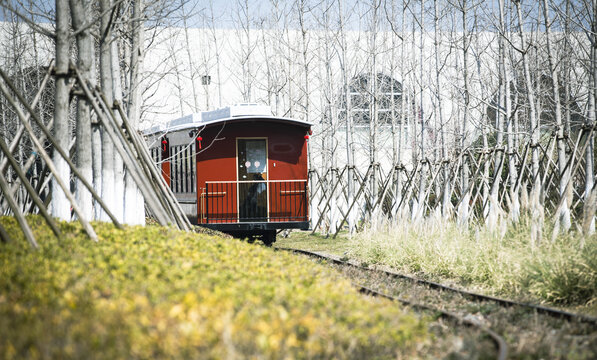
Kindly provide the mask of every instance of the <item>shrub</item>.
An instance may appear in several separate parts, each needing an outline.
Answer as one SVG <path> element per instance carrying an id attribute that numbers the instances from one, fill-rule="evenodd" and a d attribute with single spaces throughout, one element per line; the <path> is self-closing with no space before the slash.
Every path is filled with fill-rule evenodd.
<path id="1" fill-rule="evenodd" d="M 16 241 L 0 245 L 0 358 L 222 358 L 227 357 L 294 358 L 390 358 L 412 354 L 415 343 L 426 339 L 425 324 L 386 301 L 363 297 L 350 287 L 350 283 L 332 270 L 289 254 L 235 240 L 182 232 L 156 226 L 130 227 L 123 231 L 106 224 L 93 224 L 100 238 L 99 244 L 91 242 L 77 223 L 61 223 L 64 239 L 57 240 L 39 218 L 30 219 L 40 246 L 40 251 L 33 251 L 22 237 L 13 218 L 1 218 L 2 222 Z"/>

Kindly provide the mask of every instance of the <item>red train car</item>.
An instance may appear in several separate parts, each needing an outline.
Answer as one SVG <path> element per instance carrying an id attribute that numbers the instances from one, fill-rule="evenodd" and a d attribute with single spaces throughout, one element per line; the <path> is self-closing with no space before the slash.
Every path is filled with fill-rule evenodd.
<path id="1" fill-rule="evenodd" d="M 260 238 L 267 244 L 274 243 L 277 230 L 294 228 L 305 229 L 309 228 L 307 144 L 312 124 L 299 120 L 273 116 L 267 107 L 254 104 L 240 104 L 213 111 L 194 114 L 172 121 L 166 125 L 147 130 L 146 134 L 154 160 L 161 166 L 162 173 L 188 217 L 196 224 L 240 237 Z"/>

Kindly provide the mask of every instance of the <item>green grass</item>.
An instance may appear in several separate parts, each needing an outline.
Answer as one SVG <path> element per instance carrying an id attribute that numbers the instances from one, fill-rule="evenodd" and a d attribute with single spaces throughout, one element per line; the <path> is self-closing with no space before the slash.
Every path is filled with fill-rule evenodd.
<path id="1" fill-rule="evenodd" d="M 590 313 L 597 314 L 597 237 L 585 238 L 583 247 L 580 237 L 572 235 L 561 236 L 555 243 L 545 239 L 538 247 L 530 244 L 528 227 L 524 224 L 507 228 L 503 236 L 483 229 L 463 229 L 452 222 L 428 220 L 416 225 L 405 223 L 392 226 L 379 231 L 363 231 L 350 238 L 346 236 L 320 242 L 315 238 L 309 238 L 304 235 L 295 235 L 293 240 L 278 240 L 278 246 L 299 246 L 312 249 L 325 250 L 359 260 L 366 263 L 387 265 L 400 271 L 447 282 L 455 282 L 462 286 L 493 294 L 512 297 L 517 299 L 571 307 L 579 307 Z"/>
<path id="2" fill-rule="evenodd" d="M 63 223 L 59 225 L 66 237 L 58 242 L 39 217 L 29 217 L 40 246 L 38 251 L 33 250 L 23 238 L 13 218 L 0 218 L 14 240 L 11 244 L 0 244 L 0 358 L 247 358 L 384 358 L 409 357 L 415 353 L 417 343 L 427 342 L 426 323 L 405 312 L 391 302 L 361 296 L 338 273 L 300 257 L 236 240 L 183 232 L 156 226 L 126 228 L 124 232 L 106 224 L 93 224 L 100 238 L 99 243 L 91 243 L 78 223 Z"/>

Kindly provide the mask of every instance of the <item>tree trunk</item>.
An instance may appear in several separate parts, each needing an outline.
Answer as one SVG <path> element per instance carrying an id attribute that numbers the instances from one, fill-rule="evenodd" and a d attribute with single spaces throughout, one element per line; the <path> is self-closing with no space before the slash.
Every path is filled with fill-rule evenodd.
<path id="1" fill-rule="evenodd" d="M 585 189 L 584 193 L 585 207 L 585 217 L 583 231 L 585 235 L 592 235 L 595 231 L 595 219 L 594 208 L 592 204 L 591 193 L 595 182 L 594 177 L 594 137 L 593 132 L 589 130 L 594 125 L 597 118 L 597 35 L 597 0 L 593 0 L 592 5 L 593 17 L 591 25 L 591 47 L 589 81 L 590 86 L 589 93 L 589 106 L 586 127 L 589 132 L 586 140 L 588 144 L 586 147 L 585 158 Z M 586 211 L 589 209 L 594 209 L 591 211 Z"/>
<path id="2" fill-rule="evenodd" d="M 143 0 L 134 0 L 133 6 L 132 37 L 130 68 L 130 92 L 128 102 L 128 118 L 134 130 L 138 128 L 141 116 L 142 92 L 142 88 L 141 75 L 143 70 L 144 54 L 144 25 Z M 144 198 L 133 178 L 128 171 L 125 175 L 125 199 L 124 222 L 131 225 L 138 224 L 145 225 L 145 203 Z"/>
<path id="3" fill-rule="evenodd" d="M 185 4 L 188 2 L 185 0 L 180 0 L 180 8 L 182 12 L 183 29 L 184 33 L 185 41 L 185 47 L 189 69 L 189 78 L 191 86 L 193 97 L 193 107 L 192 112 L 198 112 L 200 108 L 196 85 L 197 71 L 196 66 L 194 62 L 194 58 L 191 53 L 191 43 L 189 35 L 189 27 L 187 22 L 189 15 L 185 11 Z M 207 107 L 205 110 L 209 110 Z"/>
<path id="4" fill-rule="evenodd" d="M 108 104 L 113 104 L 111 57 L 111 48 L 110 44 L 111 38 L 110 23 L 110 12 L 107 11 L 110 7 L 111 0 L 100 0 L 100 12 L 105 14 L 101 17 L 100 28 L 100 39 L 99 43 L 100 49 L 100 78 L 102 91 L 107 100 Z M 104 129 L 102 129 L 102 191 L 101 195 L 106 204 L 111 211 L 115 212 L 115 189 L 114 146 L 110 138 Z M 100 220 L 109 222 L 109 218 L 103 210 L 100 214 Z"/>
<path id="5" fill-rule="evenodd" d="M 514 222 L 518 222 L 520 214 L 520 205 L 518 191 L 516 190 L 517 172 L 517 161 L 514 128 L 514 120 L 511 113 L 511 88 L 509 72 L 509 68 L 507 65 L 506 46 L 505 48 L 506 33 L 504 7 L 504 0 L 499 0 L 500 24 L 500 46 L 502 50 L 500 54 L 500 71 L 503 82 L 502 87 L 503 99 L 501 103 L 504 110 L 504 117 L 506 122 L 507 140 L 508 168 L 510 182 L 509 187 L 510 207 L 509 211 L 510 219 Z"/>
<path id="6" fill-rule="evenodd" d="M 529 111 L 529 117 L 531 137 L 531 147 L 532 187 L 530 200 L 531 214 L 531 240 L 536 244 L 540 243 L 542 238 L 543 222 L 543 209 L 540 202 L 540 197 L 542 189 L 541 180 L 539 174 L 539 139 L 540 135 L 539 128 L 539 120 L 536 113 L 536 107 L 534 89 L 532 85 L 528 61 L 526 39 L 523 31 L 521 7 L 519 1 L 514 1 L 517 12 L 520 41 L 521 41 L 522 59 Z"/>
<path id="7" fill-rule="evenodd" d="M 549 10 L 547 0 L 543 0 L 543 12 L 546 36 L 546 41 L 548 60 L 550 73 L 552 80 L 552 93 L 555 105 L 556 138 L 558 153 L 558 171 L 560 178 L 558 189 L 562 204 L 557 214 L 555 214 L 555 229 L 559 229 L 561 227 L 564 232 L 568 230 L 571 226 L 570 211 L 567 199 L 566 191 L 568 179 L 568 173 L 566 170 L 567 159 L 565 145 L 564 130 L 561 107 L 559 89 L 560 84 L 551 42 Z M 554 239 L 558 231 L 554 229 Z"/>
<path id="8" fill-rule="evenodd" d="M 210 9 L 210 29 L 212 36 L 215 56 L 216 64 L 216 72 L 218 91 L 218 107 L 222 107 L 222 90 L 221 67 L 221 63 L 220 59 L 221 57 L 219 45 L 219 41 L 217 40 L 216 31 L 216 19 L 214 15 L 213 6 L 213 0 L 211 0 L 209 5 Z"/>
<path id="9" fill-rule="evenodd" d="M 468 224 L 469 219 L 470 197 L 469 181 L 470 173 L 468 161 L 468 157 L 465 152 L 466 148 L 469 110 L 470 99 L 469 92 L 468 65 L 468 39 L 467 16 L 467 4 L 466 0 L 462 0 L 461 9 L 462 15 L 463 59 L 463 68 L 462 70 L 464 86 L 464 103 L 462 123 L 460 138 L 461 176 L 461 184 L 462 198 L 458 208 L 458 220 L 460 224 Z"/>
<path id="10" fill-rule="evenodd" d="M 403 201 L 403 177 L 402 172 L 406 173 L 406 169 L 403 162 L 404 155 L 408 138 L 406 134 L 406 129 L 408 129 L 408 123 L 409 119 L 407 115 L 409 110 L 409 106 L 407 101 L 409 92 L 405 94 L 405 78 L 406 74 L 405 63 L 405 48 L 406 46 L 404 38 L 406 31 L 406 14 L 407 10 L 406 5 L 403 5 L 401 15 L 401 33 L 402 39 L 400 49 L 400 71 L 401 79 L 400 117 L 399 128 L 398 151 L 398 168 L 395 187 L 396 198 L 395 199 L 396 207 L 395 212 L 398 213 L 398 219 L 403 218 L 406 201 Z"/>
<path id="11" fill-rule="evenodd" d="M 370 163 L 373 167 L 371 177 L 369 182 L 370 186 L 371 201 L 373 204 L 377 202 L 379 194 L 377 185 L 379 173 L 379 169 L 377 149 L 378 108 L 377 69 L 377 43 L 378 21 L 378 5 L 377 0 L 372 0 L 371 7 L 371 22 L 368 55 L 370 57 L 368 87 L 369 97 L 369 159 Z M 374 209 L 369 209 L 371 218 L 371 222 L 374 229 L 376 228 L 378 219 L 370 212 Z"/>
<path id="12" fill-rule="evenodd" d="M 69 88 L 68 83 L 69 49 L 69 11 L 68 0 L 56 0 L 56 78 L 55 97 L 54 120 L 54 136 L 58 145 L 64 149 L 68 149 L 69 143 L 69 124 L 68 120 L 69 108 Z M 71 219 L 70 206 L 67 198 L 56 179 L 52 179 L 52 195 L 51 212 L 54 217 L 67 221 Z M 59 176 L 63 183 L 69 183 L 70 179 L 70 171 L 67 163 L 56 150 L 53 154 L 53 159 L 57 172 L 55 176 Z"/>
<path id="13" fill-rule="evenodd" d="M 348 60 L 346 34 L 344 27 L 343 0 L 338 0 L 339 20 L 339 34 L 340 38 L 342 83 L 344 102 L 345 106 L 344 113 L 346 125 L 345 131 L 347 166 L 347 201 L 348 207 L 354 200 L 355 195 L 354 176 L 355 163 L 354 162 L 353 117 L 351 109 L 350 83 L 348 69 Z M 356 217 L 356 210 L 351 210 L 347 217 L 347 222 L 349 230 L 349 234 L 352 235 L 355 229 Z"/>
<path id="14" fill-rule="evenodd" d="M 125 177 L 123 160 L 118 152 L 114 152 L 114 191 L 115 189 L 114 207 L 113 211 L 114 215 L 120 222 L 125 223 L 125 218 L 124 214 L 125 210 Z M 111 59 L 112 81 L 114 103 L 122 104 L 122 89 L 121 80 L 119 43 L 117 38 L 112 35 L 111 50 Z M 115 119 L 119 127 L 122 126 L 122 120 L 118 111 L 115 111 Z"/>
<path id="15" fill-rule="evenodd" d="M 494 165 L 494 172 L 493 183 L 491 184 L 487 224 L 492 231 L 497 228 L 499 219 L 502 209 L 499 202 L 498 195 L 502 178 L 502 171 L 505 160 L 505 155 L 503 149 L 503 141 L 504 123 L 509 122 L 507 107 L 509 91 L 505 91 L 509 86 L 505 72 L 505 49 L 504 38 L 505 34 L 504 25 L 502 19 L 503 0 L 500 0 L 500 21 L 499 50 L 499 58 L 498 62 L 499 68 L 499 97 L 497 103 L 498 105 L 495 110 L 496 116 L 496 127 L 497 131 L 496 142 L 496 153 Z"/>
<path id="16" fill-rule="evenodd" d="M 79 97 L 77 103 L 76 139 L 75 143 L 77 158 L 77 167 L 83 176 L 90 182 L 93 176 L 93 171 L 92 167 L 93 159 L 92 149 L 89 145 L 91 142 L 91 106 L 86 98 Z M 83 29 L 77 36 L 78 60 L 77 65 L 84 79 L 95 84 L 95 67 L 94 60 L 95 54 L 94 41 L 89 29 Z M 72 22 L 74 30 L 77 31 L 87 25 L 90 20 L 91 8 L 91 1 L 78 1 L 70 0 Z M 77 180 L 75 197 L 85 217 L 90 219 L 93 215 L 93 205 L 91 193 L 85 188 L 80 179 Z"/>
<path id="17" fill-rule="evenodd" d="M 450 192 L 450 185 L 451 183 L 448 158 L 448 152 L 446 140 L 446 132 L 444 124 L 442 101 L 442 87 L 440 73 L 441 74 L 439 56 L 439 37 L 440 33 L 439 24 L 439 13 L 438 0 L 434 0 L 434 39 L 435 65 L 436 95 L 436 99 L 437 103 L 435 111 L 440 131 L 441 153 L 441 165 L 443 172 L 443 184 L 441 204 L 441 213 L 444 219 L 448 219 L 451 213 Z"/>

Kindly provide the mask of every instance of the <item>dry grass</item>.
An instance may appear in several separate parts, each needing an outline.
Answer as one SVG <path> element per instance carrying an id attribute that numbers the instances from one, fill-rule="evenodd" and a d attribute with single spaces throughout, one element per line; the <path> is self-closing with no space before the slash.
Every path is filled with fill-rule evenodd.
<path id="1" fill-rule="evenodd" d="M 524 223 L 515 226 L 503 227 L 500 232 L 493 232 L 480 228 L 463 228 L 452 222 L 430 219 L 416 224 L 402 222 L 386 226 L 375 231 L 369 230 L 362 231 L 351 238 L 333 239 L 308 239 L 305 235 L 279 241 L 279 246 L 299 246 L 322 250 L 327 248 L 338 254 L 357 259 L 368 264 L 384 264 L 403 272 L 456 284 L 487 293 L 511 297 L 516 299 L 564 306 L 592 314 L 597 314 L 597 237 L 582 238 L 572 234 L 560 237 L 553 243 L 547 240 L 537 246 L 530 242 L 528 225 Z"/>

